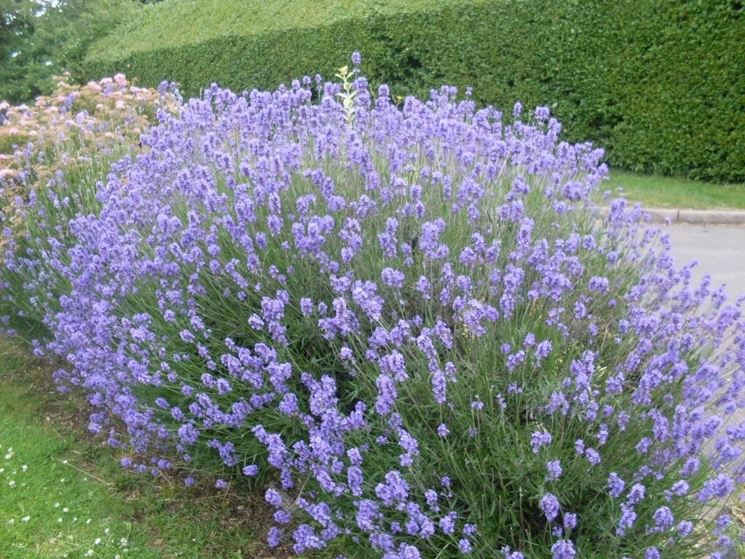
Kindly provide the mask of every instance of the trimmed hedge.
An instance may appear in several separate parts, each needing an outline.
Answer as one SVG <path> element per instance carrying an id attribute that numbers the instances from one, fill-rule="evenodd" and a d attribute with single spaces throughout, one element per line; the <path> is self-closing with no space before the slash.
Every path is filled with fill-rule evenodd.
<path id="1" fill-rule="evenodd" d="M 528 106 L 546 104 L 563 122 L 568 140 L 590 140 L 606 148 L 610 164 L 632 170 L 732 182 L 745 182 L 745 12 L 740 1 L 706 0 L 502 0 L 471 2 L 412 2 L 404 13 L 393 10 L 402 2 L 381 3 L 340 1 L 322 4 L 317 13 L 333 23 L 317 26 L 300 26 L 298 13 L 314 23 L 306 1 L 288 3 L 274 0 L 261 3 L 262 18 L 273 15 L 272 25 L 260 18 L 265 31 L 241 22 L 258 4 L 241 0 L 223 0 L 219 10 L 231 6 L 236 16 L 225 27 L 231 34 L 216 37 L 215 21 L 207 32 L 191 33 L 197 42 L 187 43 L 189 34 L 177 33 L 180 23 L 192 26 L 215 3 L 191 0 L 180 10 L 170 0 L 146 10 L 129 34 L 154 32 L 151 50 L 112 48 L 126 43 L 129 32 L 115 33 L 110 46 L 100 42 L 89 55 L 84 78 L 122 71 L 150 86 L 164 79 L 179 81 L 185 94 L 194 95 L 212 81 L 233 89 L 268 88 L 298 75 L 320 72 L 329 77 L 357 49 L 364 55 L 363 70 L 372 81 L 392 84 L 395 95 L 422 94 L 443 83 L 472 87 L 475 100 L 508 108 L 518 99 Z M 340 19 L 344 5 L 365 5 L 353 11 L 354 19 Z M 286 15 L 292 27 L 278 29 L 277 23 Z"/>

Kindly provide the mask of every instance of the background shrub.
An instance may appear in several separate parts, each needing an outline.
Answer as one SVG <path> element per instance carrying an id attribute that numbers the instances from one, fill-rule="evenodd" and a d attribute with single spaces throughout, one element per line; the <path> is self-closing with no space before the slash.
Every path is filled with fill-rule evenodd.
<path id="1" fill-rule="evenodd" d="M 518 99 L 530 106 L 548 104 L 564 123 L 566 136 L 572 141 L 591 140 L 605 147 L 611 164 L 631 170 L 735 182 L 745 182 L 745 75 L 741 61 L 745 59 L 745 17 L 740 3 L 715 0 L 554 1 L 550 0 L 408 1 L 263 2 L 182 0 L 147 8 L 129 23 L 93 46 L 87 59 L 86 78 L 122 70 L 152 86 L 164 78 L 178 81 L 186 93 L 193 96 L 212 81 L 235 90 L 273 87 L 296 76 L 318 71 L 329 76 L 340 59 L 353 49 L 363 52 L 371 81 L 390 83 L 396 95 L 426 95 L 433 84 L 471 85 L 476 101 L 508 107 Z"/>

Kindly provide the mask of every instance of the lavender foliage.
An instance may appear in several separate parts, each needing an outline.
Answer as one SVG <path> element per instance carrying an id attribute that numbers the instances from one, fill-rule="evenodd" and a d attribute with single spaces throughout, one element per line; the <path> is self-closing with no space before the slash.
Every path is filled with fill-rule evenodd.
<path id="1" fill-rule="evenodd" d="M 744 405 L 745 327 L 738 305 L 727 305 L 721 290 L 691 284 L 690 268 L 675 269 L 666 238 L 646 225 L 642 210 L 615 200 L 604 218 L 590 199 L 607 172 L 599 149 L 560 141 L 560 124 L 542 107 L 532 117 L 516 106 L 512 116 L 457 98 L 455 88 L 443 87 L 425 101 L 410 97 L 397 106 L 384 85 L 374 95 L 356 69 L 336 83 L 305 79 L 274 91 L 238 95 L 214 86 L 142 135 L 143 153 L 115 162 L 105 183 L 81 185 L 62 175 L 28 201 L 26 211 L 34 225 L 25 239 L 5 239 L 4 301 L 44 326 L 49 336 L 36 343 L 37 351 L 65 361 L 55 375 L 62 388 L 84 390 L 92 407 L 89 426 L 123 451 L 125 467 L 154 474 L 172 468 L 216 473 L 266 487 L 266 502 L 276 509 L 268 541 L 301 552 L 327 550 L 392 559 L 457 556 L 527 558 L 682 556 L 731 545 L 724 523 L 710 541 L 697 535 L 714 516 L 701 511 L 725 507 L 742 481 L 744 424 L 729 419 Z M 62 195 L 71 202 L 55 212 Z"/>

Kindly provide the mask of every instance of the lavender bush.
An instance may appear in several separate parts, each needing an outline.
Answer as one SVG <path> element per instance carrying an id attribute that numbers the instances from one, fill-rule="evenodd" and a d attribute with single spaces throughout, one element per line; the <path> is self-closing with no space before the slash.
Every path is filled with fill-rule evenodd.
<path id="1" fill-rule="evenodd" d="M 727 306 L 721 290 L 691 285 L 690 268 L 674 269 L 665 238 L 645 225 L 641 210 L 616 200 L 602 219 L 589 197 L 606 175 L 600 150 L 559 141 L 560 126 L 545 107 L 525 116 L 519 104 L 509 117 L 492 108 L 479 109 L 446 86 L 424 101 L 408 97 L 399 108 L 383 85 L 374 97 L 356 69 L 342 72 L 337 83 L 306 79 L 276 90 L 238 95 L 214 86 L 143 135 L 144 153 L 117 162 L 104 185 L 58 179 L 29 202 L 30 231 L 23 241 L 8 240 L 5 301 L 45 326 L 49 338 L 37 342 L 37 351 L 65 360 L 56 377 L 62 387 L 84 389 L 94 410 L 89 427 L 122 449 L 124 466 L 153 474 L 176 467 L 190 471 L 186 484 L 205 472 L 223 472 L 217 486 L 249 480 L 276 510 L 269 543 L 290 545 L 297 554 L 314 550 L 391 559 L 479 557 L 571 559 L 575 557 L 714 557 L 737 544 L 726 509 L 742 479 L 745 424 L 727 420 L 743 403 L 745 328 L 737 306 Z"/>

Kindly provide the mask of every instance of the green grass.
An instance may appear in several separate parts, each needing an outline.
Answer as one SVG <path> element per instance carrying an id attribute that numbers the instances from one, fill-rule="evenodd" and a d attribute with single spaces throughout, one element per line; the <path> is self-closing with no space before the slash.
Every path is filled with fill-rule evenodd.
<path id="1" fill-rule="evenodd" d="M 707 209 L 745 209 L 745 184 L 719 184 L 673 177 L 668 177 L 648 175 L 641 175 L 620 171 L 612 171 L 610 180 L 602 185 L 601 190 L 610 190 L 615 195 L 622 195 L 631 201 L 638 202 L 647 207 L 664 208 Z"/>
<path id="2" fill-rule="evenodd" d="M 235 494 L 184 488 L 178 481 L 164 478 L 154 479 L 129 473 L 119 467 L 113 451 L 79 430 L 86 420 L 80 403 L 76 398 L 60 398 L 49 384 L 50 371 L 31 358 L 25 349 L 15 342 L 0 339 L 0 549 L 1 559 L 37 559 L 99 557 L 108 559 L 221 558 L 229 559 L 268 557 L 261 542 L 266 517 L 259 500 Z"/>

